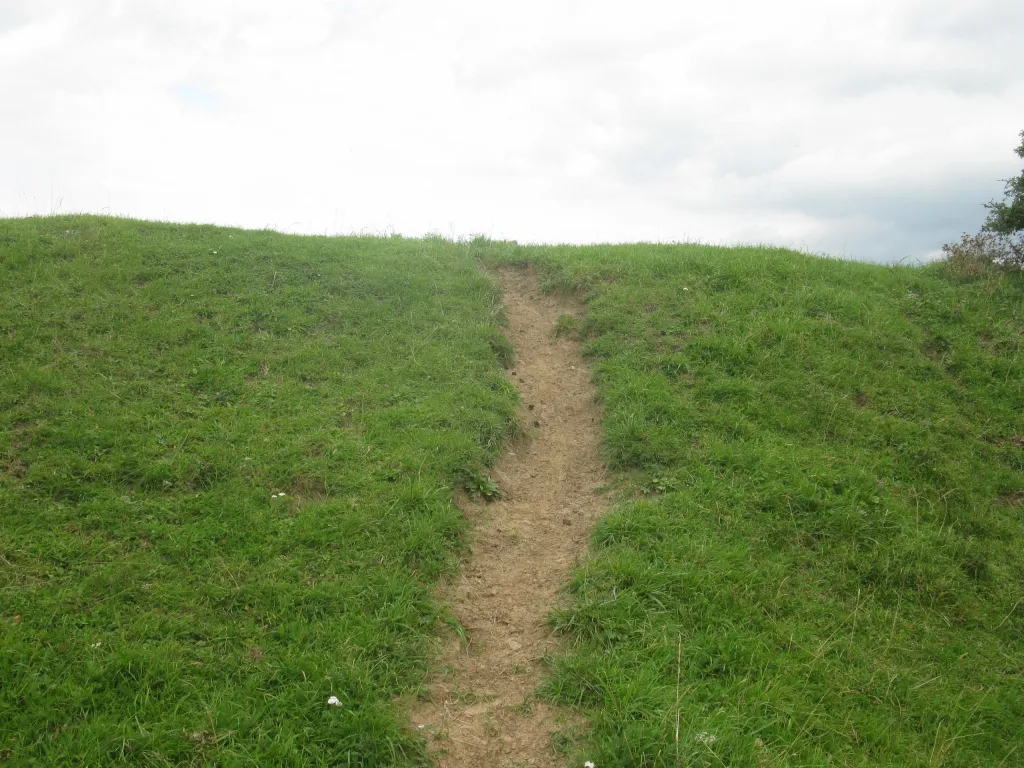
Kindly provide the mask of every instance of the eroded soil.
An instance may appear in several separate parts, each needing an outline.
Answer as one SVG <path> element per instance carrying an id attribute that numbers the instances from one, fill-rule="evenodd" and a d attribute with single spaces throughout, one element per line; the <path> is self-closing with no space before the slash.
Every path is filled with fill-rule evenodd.
<path id="1" fill-rule="evenodd" d="M 591 381 L 574 341 L 556 338 L 553 331 L 560 314 L 580 314 L 580 307 L 567 297 L 541 294 L 533 271 L 508 269 L 499 274 L 509 318 L 508 336 L 516 348 L 517 361 L 510 373 L 521 395 L 520 416 L 527 434 L 512 443 L 491 474 L 503 488 L 505 498 L 487 505 L 464 500 L 464 511 L 476 522 L 472 551 L 457 580 L 441 589 L 466 630 L 466 643 L 453 639 L 430 686 L 429 699 L 417 702 L 412 711 L 413 724 L 424 731 L 441 768 L 561 765 L 550 738 L 566 717 L 533 697 L 544 674 L 540 660 L 555 642 L 546 625 L 546 616 L 559 600 L 574 562 L 584 550 L 592 525 L 605 506 L 595 491 L 602 485 L 604 472 L 599 445 L 600 413 Z"/>

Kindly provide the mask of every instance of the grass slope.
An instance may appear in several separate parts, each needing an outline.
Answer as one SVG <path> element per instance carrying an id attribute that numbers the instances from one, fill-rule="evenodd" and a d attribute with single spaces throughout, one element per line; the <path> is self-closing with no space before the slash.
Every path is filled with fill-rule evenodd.
<path id="1" fill-rule="evenodd" d="M 458 474 L 479 469 L 495 454 L 512 421 L 515 397 L 498 364 L 510 351 L 497 328 L 499 296 L 464 248 L 439 240 L 292 237 L 269 233 L 86 217 L 0 221 L 0 763 L 19 765 L 420 765 L 426 761 L 419 737 L 406 731 L 391 699 L 420 683 L 441 607 L 431 598 L 431 581 L 454 565 L 464 526 L 450 493 Z"/>
<path id="2" fill-rule="evenodd" d="M 1024 358 L 1024 280 L 1021 276 L 960 282 L 941 267 L 896 268 L 818 259 L 780 250 L 650 246 L 519 249 L 502 246 L 487 257 L 495 261 L 534 260 L 546 270 L 552 288 L 580 290 L 588 309 L 581 330 L 604 402 L 607 451 L 627 497 L 598 527 L 590 558 L 572 577 L 572 606 L 553 615 L 553 624 L 571 639 L 569 650 L 555 659 L 550 696 L 587 714 L 594 728 L 585 756 L 600 766 L 797 765 L 995 766 L 1024 763 Z"/>

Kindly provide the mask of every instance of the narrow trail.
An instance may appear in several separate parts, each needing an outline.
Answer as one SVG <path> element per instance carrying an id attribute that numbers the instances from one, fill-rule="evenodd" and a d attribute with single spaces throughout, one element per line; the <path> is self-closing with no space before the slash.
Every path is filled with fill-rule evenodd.
<path id="1" fill-rule="evenodd" d="M 584 367 L 575 341 L 554 338 L 553 329 L 560 314 L 577 314 L 580 308 L 568 298 L 542 294 L 533 270 L 507 270 L 499 273 L 509 318 L 509 335 L 518 357 L 510 374 L 520 393 L 520 416 L 527 435 L 513 442 L 491 473 L 504 490 L 504 499 L 485 505 L 463 500 L 466 513 L 476 523 L 471 555 L 457 580 L 442 590 L 466 630 L 468 643 L 452 640 L 431 685 L 429 700 L 417 702 L 411 714 L 415 725 L 424 729 L 440 768 L 561 765 L 551 746 L 551 735 L 558 727 L 559 713 L 533 697 L 542 679 L 541 658 L 555 643 L 546 626 L 546 616 L 558 601 L 576 558 L 584 551 L 591 527 L 605 506 L 595 491 L 604 478 L 599 439 L 600 414 L 588 370 Z"/>

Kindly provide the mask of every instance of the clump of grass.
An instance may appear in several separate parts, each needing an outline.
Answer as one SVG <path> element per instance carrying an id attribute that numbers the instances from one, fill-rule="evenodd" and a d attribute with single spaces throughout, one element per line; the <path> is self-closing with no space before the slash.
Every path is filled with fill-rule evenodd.
<path id="1" fill-rule="evenodd" d="M 569 314 L 562 314 L 557 319 L 552 331 L 552 335 L 556 338 L 574 338 L 579 334 L 580 326 L 579 320 L 575 315 Z"/>
<path id="2" fill-rule="evenodd" d="M 496 328 L 488 328 L 483 331 L 488 344 L 503 368 L 509 369 L 515 364 L 515 348 L 505 335 L 501 331 Z"/>
<path id="3" fill-rule="evenodd" d="M 641 245 L 526 249 L 554 288 L 575 287 L 586 301 L 587 346 L 604 406 L 607 461 L 637 493 L 606 516 L 594 534 L 589 558 L 572 576 L 572 605 L 554 612 L 552 623 L 572 641 L 554 659 L 547 695 L 586 714 L 593 728 L 583 757 L 601 765 L 1009 765 L 1023 752 L 1024 682 L 1024 553 L 1019 500 L 1024 497 L 1024 275 L 979 273 L 966 282 L 941 264 L 925 268 L 887 267 L 821 259 L 779 249 Z"/>
<path id="4" fill-rule="evenodd" d="M 465 467 L 487 466 L 509 431 L 516 398 L 499 365 L 505 362 L 493 313 L 498 293 L 464 246 L 439 239 L 297 237 L 203 226 L 182 226 L 94 217 L 0 220 L 0 762 L 15 765 L 423 765 L 424 740 L 408 731 L 393 701 L 422 684 L 434 627 L 448 615 L 432 596 L 433 581 L 456 566 L 465 522 L 451 502 L 452 487 Z"/>

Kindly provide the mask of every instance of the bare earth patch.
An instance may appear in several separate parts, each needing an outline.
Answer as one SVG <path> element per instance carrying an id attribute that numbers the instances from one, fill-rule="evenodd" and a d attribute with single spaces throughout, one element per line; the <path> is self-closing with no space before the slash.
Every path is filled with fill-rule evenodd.
<path id="1" fill-rule="evenodd" d="M 533 698 L 543 672 L 540 660 L 555 642 L 546 627 L 546 616 L 558 600 L 576 558 L 584 551 L 591 527 L 605 506 L 596 492 L 604 476 L 599 439 L 600 413 L 590 379 L 574 341 L 553 334 L 558 316 L 580 312 L 569 298 L 541 294 L 533 270 L 506 270 L 500 276 L 510 323 L 509 336 L 518 354 L 511 375 L 521 395 L 520 416 L 528 434 L 513 443 L 492 472 L 504 491 L 504 499 L 486 505 L 465 500 L 466 514 L 477 524 L 471 554 L 458 579 L 442 589 L 466 630 L 466 644 L 454 639 L 439 665 L 427 700 L 415 703 L 412 713 L 413 724 L 423 729 L 441 768 L 560 765 L 550 737 L 565 716 Z"/>

